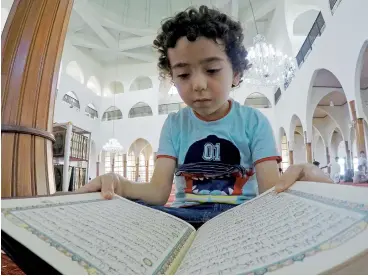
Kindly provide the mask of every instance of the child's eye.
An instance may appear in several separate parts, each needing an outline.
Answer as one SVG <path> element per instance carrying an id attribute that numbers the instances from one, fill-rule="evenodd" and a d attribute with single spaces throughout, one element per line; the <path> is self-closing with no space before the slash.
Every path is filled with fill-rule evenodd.
<path id="1" fill-rule="evenodd" d="M 189 77 L 189 74 L 181 74 L 177 75 L 178 78 L 185 79 Z"/>
<path id="2" fill-rule="evenodd" d="M 214 74 L 217 73 L 222 69 L 210 69 L 206 71 L 210 74 Z"/>

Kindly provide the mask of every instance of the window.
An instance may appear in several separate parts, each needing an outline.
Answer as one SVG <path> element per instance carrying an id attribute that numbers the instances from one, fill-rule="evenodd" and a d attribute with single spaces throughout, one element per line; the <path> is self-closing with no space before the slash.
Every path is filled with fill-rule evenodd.
<path id="1" fill-rule="evenodd" d="M 136 163 L 135 156 L 133 152 L 131 152 L 128 154 L 127 163 L 127 179 L 131 181 L 136 181 Z"/>
<path id="2" fill-rule="evenodd" d="M 146 164 L 144 155 L 141 153 L 139 156 L 139 178 L 142 182 L 146 182 Z"/>
<path id="3" fill-rule="evenodd" d="M 105 156 L 105 173 L 108 173 L 112 172 L 112 165 L 111 167 L 112 163 L 111 156 L 110 152 L 104 152 Z"/>
<path id="4" fill-rule="evenodd" d="M 142 117 L 147 116 L 151 116 L 153 115 L 151 107 L 146 104 L 147 103 L 139 102 L 130 109 L 129 114 L 129 118 Z"/>
<path id="5" fill-rule="evenodd" d="M 186 104 L 184 103 L 172 103 L 170 104 L 163 104 L 159 105 L 158 110 L 159 115 L 166 114 L 168 114 L 172 112 L 176 112 L 185 107 L 186 107 Z"/>
<path id="6" fill-rule="evenodd" d="M 289 166 L 289 154 L 287 142 L 287 138 L 288 137 L 284 136 L 282 138 L 282 170 L 285 171 Z"/>
<path id="7" fill-rule="evenodd" d="M 114 172 L 123 176 L 124 174 L 124 170 L 123 155 L 122 153 L 118 153 L 115 155 L 114 162 Z"/>
<path id="8" fill-rule="evenodd" d="M 154 161 L 153 154 L 152 154 L 149 159 L 149 162 L 148 167 L 149 165 L 148 169 L 149 167 L 148 174 L 148 181 L 151 181 L 152 175 L 153 177 L 154 167 Z"/>
<path id="9" fill-rule="evenodd" d="M 244 105 L 253 107 L 254 108 L 272 108 L 272 106 L 270 102 L 267 97 L 266 98 L 263 94 L 255 92 L 248 96 L 246 100 L 245 101 Z"/>
<path id="10" fill-rule="evenodd" d="M 98 113 L 94 105 L 92 104 L 88 104 L 86 108 L 85 109 L 85 115 L 93 119 L 98 118 Z"/>
<path id="11" fill-rule="evenodd" d="M 122 112 L 117 107 L 113 106 L 109 108 L 104 112 L 102 119 L 102 121 L 105 121 L 118 120 L 122 119 Z"/>
<path id="12" fill-rule="evenodd" d="M 70 105 L 70 108 L 75 108 L 79 110 L 80 109 L 80 105 L 79 101 L 74 93 L 70 91 L 71 92 L 66 93 L 63 97 L 62 101 Z"/>

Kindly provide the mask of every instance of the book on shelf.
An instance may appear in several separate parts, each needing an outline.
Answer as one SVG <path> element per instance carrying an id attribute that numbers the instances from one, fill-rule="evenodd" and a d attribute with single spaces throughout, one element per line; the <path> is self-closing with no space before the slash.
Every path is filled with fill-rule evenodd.
<path id="1" fill-rule="evenodd" d="M 20 199 L 2 200 L 2 232 L 7 235 L 7 246 L 11 248 L 20 245 L 27 249 L 12 252 L 12 258 L 24 263 L 29 257 L 24 256 L 25 252 L 37 257 L 43 264 L 40 268 L 48 266 L 61 274 L 268 274 L 335 274 L 340 273 L 349 274 L 368 273 L 368 188 L 352 186 L 306 182 L 298 182 L 285 192 L 277 193 L 272 189 L 249 201 L 233 208 L 208 221 L 197 230 L 187 223 L 173 216 L 117 196 L 110 200 L 103 200 L 99 193 L 81 194 Z"/>

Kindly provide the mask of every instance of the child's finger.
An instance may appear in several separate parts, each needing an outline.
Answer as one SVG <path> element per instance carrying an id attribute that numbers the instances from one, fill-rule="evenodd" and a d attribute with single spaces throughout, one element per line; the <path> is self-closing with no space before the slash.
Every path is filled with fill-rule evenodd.
<path id="1" fill-rule="evenodd" d="M 106 199 L 112 199 L 112 198 L 114 194 L 114 187 L 116 186 L 115 181 L 116 183 L 116 178 L 115 174 L 107 174 L 109 175 L 105 175 L 102 179 L 101 177 L 101 185 L 102 183 L 101 190 L 102 196 Z"/>
<path id="2" fill-rule="evenodd" d="M 95 192 L 101 191 L 101 176 L 99 176 L 97 177 L 76 191 L 78 193 Z"/>
<path id="3" fill-rule="evenodd" d="M 295 165 L 294 166 L 290 166 L 280 178 L 279 182 L 275 185 L 275 190 L 276 192 L 280 192 L 284 191 L 294 184 L 297 181 L 301 178 L 301 176 L 303 169 L 301 166 Z"/>

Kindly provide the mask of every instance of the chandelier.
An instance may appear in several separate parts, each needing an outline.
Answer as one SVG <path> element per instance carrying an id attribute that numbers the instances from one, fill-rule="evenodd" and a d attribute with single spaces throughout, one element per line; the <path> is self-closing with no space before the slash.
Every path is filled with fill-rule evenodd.
<path id="1" fill-rule="evenodd" d="M 272 45 L 267 43 L 266 39 L 263 35 L 259 34 L 253 8 L 250 0 L 249 1 L 257 34 L 253 39 L 253 46 L 248 51 L 248 58 L 250 65 L 250 69 L 244 74 L 244 81 L 249 84 L 264 86 L 272 86 L 276 87 L 282 85 L 286 88 L 294 77 L 296 69 L 296 64 L 294 59 L 275 49 Z"/>
<path id="2" fill-rule="evenodd" d="M 123 148 L 120 144 L 117 139 L 113 138 L 110 138 L 107 143 L 103 146 L 103 150 L 110 153 L 115 154 L 120 152 L 124 149 Z"/>
<path id="3" fill-rule="evenodd" d="M 113 138 L 110 138 L 106 144 L 102 146 L 104 151 L 112 153 L 114 156 L 117 152 L 118 153 L 123 151 L 123 146 L 119 143 L 117 139 Z M 117 84 L 116 80 L 114 83 L 114 87 L 115 89 L 113 98 L 114 100 L 114 108 L 115 106 L 115 99 L 117 90 L 116 86 Z M 116 76 L 118 79 L 118 71 L 119 57 L 117 53 L 117 57 Z M 112 121 L 113 127 L 113 137 L 115 137 L 115 130 L 114 126 L 115 122 L 114 123 L 115 119 L 114 117 Z M 119 32 L 118 44 L 118 48 L 119 48 L 120 34 Z"/>

